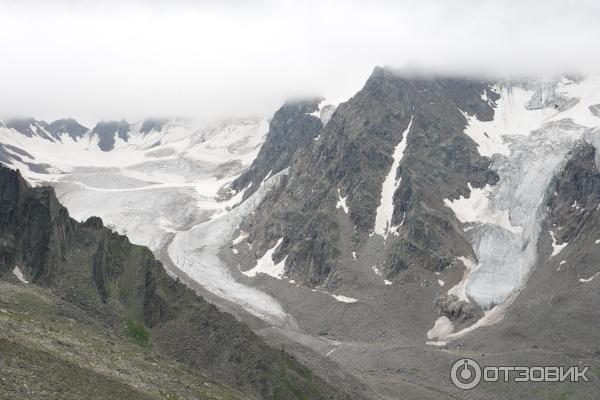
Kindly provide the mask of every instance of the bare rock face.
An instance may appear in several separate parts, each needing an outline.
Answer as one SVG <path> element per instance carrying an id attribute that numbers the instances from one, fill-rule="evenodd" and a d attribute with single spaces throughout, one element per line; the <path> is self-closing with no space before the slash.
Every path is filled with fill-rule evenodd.
<path id="1" fill-rule="evenodd" d="M 92 129 L 92 134 L 97 136 L 99 139 L 98 146 L 103 151 L 109 151 L 114 148 L 115 140 L 115 136 L 116 136 L 123 140 L 128 141 L 129 124 L 124 120 L 120 121 L 106 121 L 100 122 Z"/>
<path id="2" fill-rule="evenodd" d="M 71 138 L 76 139 L 81 137 L 90 130 L 82 125 L 72 118 L 67 119 L 62 119 L 54 121 L 48 124 L 47 130 L 56 137 L 63 133 L 67 133 Z"/>
<path id="3" fill-rule="evenodd" d="M 587 234 L 589 230 L 594 228 L 598 219 L 597 214 L 597 209 L 600 204 L 600 174 L 596 168 L 595 159 L 596 152 L 593 146 L 587 143 L 579 146 L 572 154 L 561 173 L 556 177 L 554 191 L 555 195 L 549 198 L 548 204 L 551 210 L 550 219 L 553 225 L 562 228 L 552 231 L 558 245 L 576 240 L 579 236 Z"/>
<path id="4" fill-rule="evenodd" d="M 17 118 L 8 120 L 4 123 L 0 123 L 0 128 L 7 128 L 12 129 L 28 137 L 32 137 L 37 136 L 50 141 L 61 142 L 61 134 L 67 133 L 71 138 L 76 139 L 85 135 L 90 130 L 72 118 L 56 120 L 50 123 L 32 118 Z"/>
<path id="5" fill-rule="evenodd" d="M 13 129 L 18 132 L 28 137 L 32 137 L 40 132 L 41 128 L 43 128 L 48 125 L 43 121 L 38 121 L 33 118 L 16 118 L 5 121 L 5 126 L 10 129 Z M 48 139 L 50 137 L 45 137 Z"/>
<path id="6" fill-rule="evenodd" d="M 310 146 L 322 128 L 322 123 L 319 117 L 313 114 L 318 110 L 320 98 L 288 101 L 275 113 L 270 123 L 269 131 L 265 141 L 251 167 L 232 183 L 231 188 L 237 192 L 246 189 L 243 198 L 247 198 L 259 188 L 263 180 L 278 173 L 285 168 L 289 167 L 297 152 Z"/>
<path id="7" fill-rule="evenodd" d="M 444 315 L 454 322 L 466 322 L 473 321 L 480 314 L 480 310 L 470 303 L 459 299 L 457 296 L 444 294 L 439 296 L 436 301 L 436 307 L 440 310 L 440 315 Z"/>
<path id="8" fill-rule="evenodd" d="M 318 134 L 318 140 L 306 141 L 302 147 L 294 146 L 295 156 L 289 161 L 290 175 L 283 185 L 269 194 L 253 216 L 245 221 L 244 229 L 249 231 L 255 257 L 261 255 L 283 237 L 273 260 L 286 259 L 286 272 L 291 278 L 311 284 L 335 286 L 335 271 L 343 267 L 342 251 L 361 249 L 373 240 L 383 242 L 383 271 L 386 277 L 392 277 L 410 269 L 444 270 L 457 255 L 472 255 L 471 247 L 462 236 L 457 220 L 451 211 L 444 206 L 443 199 L 469 195 L 469 186 L 476 188 L 495 183 L 499 177 L 489 168 L 490 160 L 479 155 L 476 144 L 463 132 L 468 121 L 463 112 L 483 120 L 490 120 L 493 116 L 492 104 L 498 96 L 488 83 L 463 79 L 403 75 L 391 70 L 376 68 L 362 90 L 347 102 L 341 104 Z M 382 186 L 390 173 L 398 184 L 393 188 L 392 213 L 388 228 L 393 227 L 395 232 L 389 231 L 385 240 L 374 232 L 379 207 L 382 202 Z M 391 172 L 395 149 L 404 139 L 406 147 L 396 170 Z M 249 170 L 268 169 L 268 157 Z M 343 231 L 340 224 L 350 224 L 354 232 Z M 269 146 L 269 136 L 264 147 Z"/>
<path id="9" fill-rule="evenodd" d="M 595 116 L 600 117 L 600 104 L 595 104 L 590 106 L 589 105 L 589 109 L 591 113 Z"/>
<path id="10" fill-rule="evenodd" d="M 144 120 L 140 129 L 140 133 L 145 134 L 146 134 L 153 131 L 161 132 L 168 121 L 167 119 L 155 118 L 149 118 L 145 120 Z"/>
<path id="11" fill-rule="evenodd" d="M 59 203 L 51 187 L 31 188 L 17 172 L 0 166 L 0 278 L 15 280 L 12 270 L 17 266 L 26 280 L 33 284 L 51 288 L 53 294 L 75 306 L 112 332 L 123 332 L 128 323 L 139 324 L 137 329 L 149 332 L 152 346 L 167 357 L 199 370 L 213 378 L 258 397 L 268 399 L 342 399 L 349 398 L 324 382 L 284 353 L 270 348 L 245 325 L 239 322 L 231 315 L 222 312 L 179 282 L 168 277 L 161 263 L 156 260 L 148 248 L 131 244 L 128 239 L 105 228 L 100 218 L 92 217 L 82 224 L 69 217 L 67 210 Z"/>

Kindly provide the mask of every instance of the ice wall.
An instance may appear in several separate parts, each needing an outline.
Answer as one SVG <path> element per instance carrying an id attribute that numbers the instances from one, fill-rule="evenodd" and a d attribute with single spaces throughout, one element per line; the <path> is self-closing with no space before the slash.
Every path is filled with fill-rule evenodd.
<path id="1" fill-rule="evenodd" d="M 452 200 L 446 199 L 446 203 L 464 224 L 465 235 L 472 245 L 477 258 L 477 265 L 460 285 L 464 285 L 467 296 L 486 310 L 505 301 L 525 283 L 537 257 L 537 244 L 544 215 L 544 197 L 551 179 L 566 160 L 568 152 L 581 140 L 596 135 L 594 127 L 600 124 L 600 119 L 592 115 L 588 106 L 600 102 L 600 81 L 594 77 L 576 81 L 564 78 L 550 82 L 527 82 L 498 84 L 495 89 L 502 95 L 495 105 L 494 121 L 482 122 L 471 116 L 465 132 L 477 142 L 482 153 L 491 157 L 493 161 L 491 166 L 498 174 L 500 179 L 496 186 L 472 190 L 470 197 Z"/>

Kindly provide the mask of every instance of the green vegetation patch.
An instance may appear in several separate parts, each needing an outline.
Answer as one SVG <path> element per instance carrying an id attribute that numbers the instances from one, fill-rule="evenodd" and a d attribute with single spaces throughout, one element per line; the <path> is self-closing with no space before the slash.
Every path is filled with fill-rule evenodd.
<path id="1" fill-rule="evenodd" d="M 127 319 L 127 332 L 128 334 L 134 342 L 143 347 L 147 347 L 149 343 L 150 339 L 150 334 L 144 325 L 141 323 L 131 319 Z"/>

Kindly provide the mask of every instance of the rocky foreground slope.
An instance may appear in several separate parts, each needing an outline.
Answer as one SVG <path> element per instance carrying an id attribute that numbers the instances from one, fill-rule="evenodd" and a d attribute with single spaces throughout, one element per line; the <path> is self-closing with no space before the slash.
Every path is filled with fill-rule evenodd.
<path id="1" fill-rule="evenodd" d="M 208 303 L 182 284 L 169 278 L 161 265 L 146 247 L 132 245 L 127 238 L 105 228 L 99 218 L 93 217 L 82 223 L 74 221 L 56 199 L 53 189 L 47 187 L 31 188 L 16 171 L 0 167 L 0 311 L 0 346 L 3 357 L 0 366 L 3 383 L 0 390 L 2 398 L 196 398 L 337 399 L 348 398 L 317 377 L 283 352 L 270 348 L 247 327 Z"/>

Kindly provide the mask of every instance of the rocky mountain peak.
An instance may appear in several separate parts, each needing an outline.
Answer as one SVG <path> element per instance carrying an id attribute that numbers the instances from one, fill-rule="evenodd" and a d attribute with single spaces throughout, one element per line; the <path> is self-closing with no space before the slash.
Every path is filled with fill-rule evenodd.
<path id="1" fill-rule="evenodd" d="M 259 256 L 280 238 L 284 238 L 277 254 L 287 255 L 286 268 L 290 276 L 307 282 L 334 285 L 333 272 L 343 265 L 343 254 L 358 251 L 381 235 L 385 238 L 378 259 L 371 261 L 387 274 L 397 274 L 408 268 L 425 268 L 438 271 L 449 265 L 455 256 L 472 252 L 442 199 L 469 193 L 469 187 L 482 187 L 496 182 L 499 177 L 489 168 L 490 160 L 478 154 L 476 143 L 463 132 L 468 122 L 463 113 L 485 120 L 491 119 L 494 112 L 489 102 L 497 98 L 489 83 L 448 77 L 405 76 L 388 68 L 376 68 L 361 90 L 347 102 L 340 105 L 326 125 L 311 135 L 319 140 L 296 143 L 287 184 L 267 198 L 248 224 L 254 229 L 253 236 Z M 261 178 L 273 164 L 265 154 L 258 158 L 248 172 L 261 170 Z M 273 136 L 268 136 L 263 149 L 269 149 Z M 347 224 L 354 228 L 346 233 L 342 227 Z M 350 243 L 350 248 L 340 247 L 339 242 Z"/>
<path id="2" fill-rule="evenodd" d="M 163 128 L 168 122 L 169 120 L 165 118 L 148 118 L 143 121 L 140 129 L 140 133 L 144 134 L 148 133 L 152 131 L 162 132 Z"/>
<path id="3" fill-rule="evenodd" d="M 44 121 L 40 121 L 35 119 L 31 117 L 26 117 L 22 118 L 15 118 L 5 121 L 6 128 L 12 129 L 28 137 L 39 136 L 49 140 L 53 140 L 51 134 L 47 130 L 48 124 Z"/>
<path id="4" fill-rule="evenodd" d="M 61 133 L 67 133 L 71 138 L 76 139 L 81 137 L 85 135 L 89 130 L 89 129 L 79 123 L 79 122 L 72 118 L 68 118 L 64 119 L 60 119 L 48 124 L 47 131 L 58 137 Z"/>
<path id="5" fill-rule="evenodd" d="M 123 119 L 119 121 L 102 121 L 96 124 L 96 125 L 92 130 L 92 134 L 97 136 L 99 139 L 98 147 L 103 151 L 109 151 L 114 148 L 115 140 L 115 136 L 127 142 L 129 135 L 129 123 Z"/>
<path id="6" fill-rule="evenodd" d="M 308 99 L 298 99 L 286 101 L 282 107 L 276 111 L 271 121 L 265 141 L 251 167 L 232 183 L 232 189 L 236 191 L 246 190 L 243 197 L 247 198 L 258 189 L 264 180 L 288 167 L 298 152 L 312 145 L 317 137 L 319 132 L 323 125 L 319 113 L 319 105 L 323 99 L 316 97 Z"/>

